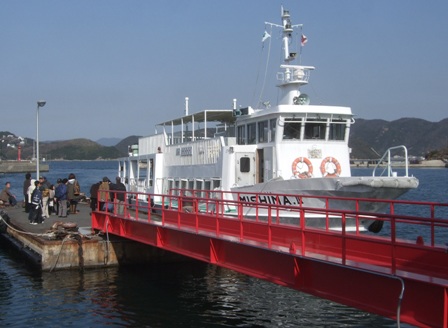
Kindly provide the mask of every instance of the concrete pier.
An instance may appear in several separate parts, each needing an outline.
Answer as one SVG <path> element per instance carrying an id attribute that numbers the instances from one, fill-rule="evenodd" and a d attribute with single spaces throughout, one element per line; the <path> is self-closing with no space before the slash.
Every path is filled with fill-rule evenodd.
<path id="1" fill-rule="evenodd" d="M 24 161 L 7 161 L 3 160 L 1 161 L 0 162 L 0 173 L 18 173 L 35 172 L 36 170 L 36 162 Z M 42 172 L 48 172 L 49 170 L 49 165 L 44 163 L 40 163 L 39 167 L 39 171 Z"/>
<path id="2" fill-rule="evenodd" d="M 410 168 L 440 168 L 447 167 L 448 164 L 441 160 L 424 160 L 419 163 L 415 164 L 408 164 L 409 169 Z M 365 159 L 367 160 L 359 159 L 351 159 L 351 167 L 359 167 L 363 168 L 367 167 L 374 168 L 377 160 L 371 160 Z M 395 168 L 401 168 L 405 167 L 405 163 L 394 163 L 391 165 Z M 384 163 L 380 167 L 384 167 L 388 164 Z"/>
<path id="3" fill-rule="evenodd" d="M 62 218 L 52 214 L 43 224 L 31 225 L 28 220 L 28 215 L 23 208 L 0 208 L 0 213 L 5 221 L 9 221 L 7 226 L 0 222 L 4 228 L 0 235 L 0 237 L 8 241 L 10 245 L 18 250 L 32 264 L 45 271 L 50 271 L 64 269 L 79 269 L 139 263 L 177 261 L 180 256 L 150 246 L 113 236 L 103 232 L 95 232 L 91 230 L 90 208 L 85 204 L 78 205 L 79 213 Z M 68 231 L 59 225 L 57 229 L 51 227 L 59 224 L 57 222 L 71 222 L 76 223 L 78 227 L 77 231 Z"/>

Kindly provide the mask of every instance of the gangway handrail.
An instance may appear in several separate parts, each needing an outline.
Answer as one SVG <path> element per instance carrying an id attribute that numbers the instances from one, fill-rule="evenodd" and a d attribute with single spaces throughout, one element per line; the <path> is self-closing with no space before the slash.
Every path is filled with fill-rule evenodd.
<path id="1" fill-rule="evenodd" d="M 408 154 L 406 146 L 402 145 L 398 145 L 400 146 L 389 147 L 377 163 L 373 170 L 372 175 L 372 176 L 376 176 L 375 175 L 376 170 L 384 160 L 387 155 L 387 166 L 381 173 L 380 176 L 382 176 L 387 167 L 387 175 L 389 177 L 394 176 L 392 169 L 391 156 L 391 150 L 400 149 L 404 149 L 405 157 L 404 156 L 405 166 L 405 177 L 408 177 Z"/>

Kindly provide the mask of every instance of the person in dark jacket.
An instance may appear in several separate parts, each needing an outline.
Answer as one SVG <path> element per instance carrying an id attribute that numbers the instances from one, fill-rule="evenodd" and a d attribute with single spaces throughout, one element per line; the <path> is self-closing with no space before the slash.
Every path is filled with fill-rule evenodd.
<path id="1" fill-rule="evenodd" d="M 63 217 L 63 218 L 67 217 L 67 198 L 68 200 L 67 191 L 67 187 L 68 179 L 64 178 L 58 186 L 56 187 L 55 192 L 55 197 L 57 198 L 58 202 L 58 217 Z"/>
<path id="2" fill-rule="evenodd" d="M 30 204 L 28 194 L 28 188 L 30 187 L 31 183 L 31 175 L 30 173 L 26 173 L 25 178 L 23 185 L 23 191 L 25 207 L 25 212 L 28 213 L 29 213 L 30 209 Z"/>
<path id="3" fill-rule="evenodd" d="M 97 209 L 98 201 L 98 192 L 101 181 L 98 182 L 93 184 L 92 185 L 90 189 L 90 207 L 92 211 L 95 211 Z"/>
<path id="4" fill-rule="evenodd" d="M 31 198 L 29 217 L 28 216 L 30 223 L 34 225 L 39 224 L 43 222 L 42 213 L 42 192 L 39 187 L 40 187 L 40 182 L 35 180 L 34 185 L 35 183 L 35 188 L 32 193 Z"/>

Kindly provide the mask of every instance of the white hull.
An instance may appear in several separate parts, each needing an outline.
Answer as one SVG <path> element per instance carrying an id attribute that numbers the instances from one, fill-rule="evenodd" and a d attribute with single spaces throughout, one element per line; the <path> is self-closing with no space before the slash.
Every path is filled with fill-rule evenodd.
<path id="1" fill-rule="evenodd" d="M 360 212 L 381 212 L 388 204 L 384 202 L 361 201 L 361 199 L 395 199 L 408 191 L 418 186 L 418 180 L 413 177 L 348 177 L 344 178 L 336 178 L 281 180 L 276 180 L 250 186 L 232 188 L 233 199 L 261 204 L 279 204 L 305 208 L 326 209 Z M 319 228 L 328 226 L 331 230 L 341 230 L 341 215 L 335 215 L 329 218 L 317 213 L 313 215 L 307 215 L 305 223 L 307 227 Z M 381 229 L 382 224 L 364 217 L 357 222 L 355 218 L 347 218 L 346 231 L 360 231 L 369 230 L 377 232 Z M 300 225 L 299 218 L 296 212 L 282 211 L 278 213 L 270 213 L 274 217 L 279 217 L 282 223 Z M 259 216 L 267 216 L 266 210 L 255 209 L 249 206 L 244 209 L 244 217 Z M 278 197 L 273 195 L 296 195 L 296 197 Z M 360 200 L 358 202 L 342 199 L 338 197 Z"/>
<path id="2" fill-rule="evenodd" d="M 338 197 L 353 198 L 386 199 L 395 199 L 411 189 L 417 188 L 418 184 L 418 180 L 414 177 L 341 177 L 337 178 L 274 180 L 250 186 L 236 187 L 232 188 L 232 192 L 286 194 L 306 196 Z M 368 212 L 376 212 L 381 210 L 384 205 L 380 202 L 360 202 L 360 207 L 356 210 Z M 332 199 L 330 204 L 332 209 L 351 210 L 355 210 L 354 203 L 343 200 Z M 325 207 L 325 198 L 310 198 L 304 197 L 302 206 L 306 207 L 321 208 Z"/>

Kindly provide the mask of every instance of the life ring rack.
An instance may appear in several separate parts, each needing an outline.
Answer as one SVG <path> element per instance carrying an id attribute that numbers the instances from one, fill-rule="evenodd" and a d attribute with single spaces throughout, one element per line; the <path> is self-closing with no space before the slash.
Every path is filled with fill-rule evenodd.
<path id="1" fill-rule="evenodd" d="M 292 166 L 292 172 L 294 177 L 304 179 L 312 177 L 313 170 L 313 166 L 311 162 L 308 158 L 304 157 L 298 157 L 293 161 Z M 307 167 L 307 169 L 303 171 L 304 170 L 301 170 L 302 166 L 301 164 L 305 164 Z M 300 165 L 301 167 L 297 167 Z"/>
<path id="2" fill-rule="evenodd" d="M 324 158 L 324 159 L 321 163 L 320 170 L 324 178 L 325 177 L 331 178 L 334 177 L 338 177 L 341 173 L 341 166 L 337 159 L 329 156 L 329 157 Z"/>

